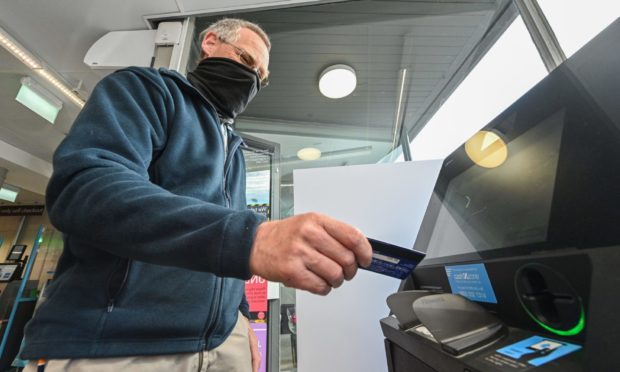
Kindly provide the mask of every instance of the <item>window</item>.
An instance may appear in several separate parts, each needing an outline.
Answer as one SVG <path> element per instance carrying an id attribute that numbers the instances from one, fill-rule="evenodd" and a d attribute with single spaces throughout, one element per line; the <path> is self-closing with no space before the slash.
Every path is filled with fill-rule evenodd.
<path id="1" fill-rule="evenodd" d="M 412 160 L 443 159 L 481 128 L 488 123 L 539 81 L 548 74 L 522 20 L 519 16 L 514 21 L 465 79 L 447 99 L 441 107 L 411 143 Z"/>
<path id="2" fill-rule="evenodd" d="M 573 54 L 620 16 L 620 2 L 609 0 L 591 0 L 587 1 L 571 0 L 537 0 L 555 34 L 567 58 Z"/>

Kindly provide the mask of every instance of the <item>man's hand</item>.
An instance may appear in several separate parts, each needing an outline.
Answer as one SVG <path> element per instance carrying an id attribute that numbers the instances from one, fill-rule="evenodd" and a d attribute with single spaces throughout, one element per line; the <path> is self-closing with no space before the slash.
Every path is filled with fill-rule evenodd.
<path id="1" fill-rule="evenodd" d="M 244 316 L 244 319 L 247 325 L 248 331 L 249 344 L 252 360 L 252 372 L 258 372 L 261 362 L 261 356 L 259 350 L 258 343 L 258 339 L 250 324 L 249 320 Z"/>
<path id="2" fill-rule="evenodd" d="M 290 287 L 306 290 L 316 294 L 326 295 L 333 288 L 337 288 L 346 280 L 352 279 L 357 271 L 358 265 L 369 266 L 372 260 L 372 249 L 365 236 L 356 228 L 327 216 L 316 213 L 308 213 L 278 221 L 266 222 L 258 227 L 250 258 L 250 272 L 269 280 L 280 282 Z"/>

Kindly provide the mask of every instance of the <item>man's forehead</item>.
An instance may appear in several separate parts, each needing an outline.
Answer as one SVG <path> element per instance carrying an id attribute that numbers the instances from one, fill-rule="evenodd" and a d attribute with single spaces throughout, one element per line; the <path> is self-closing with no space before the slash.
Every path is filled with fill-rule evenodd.
<path id="1" fill-rule="evenodd" d="M 240 37 L 239 41 L 246 43 L 252 46 L 255 51 L 261 55 L 258 56 L 260 58 L 268 64 L 269 60 L 269 51 L 263 39 L 255 32 L 247 28 L 241 28 L 240 33 Z"/>

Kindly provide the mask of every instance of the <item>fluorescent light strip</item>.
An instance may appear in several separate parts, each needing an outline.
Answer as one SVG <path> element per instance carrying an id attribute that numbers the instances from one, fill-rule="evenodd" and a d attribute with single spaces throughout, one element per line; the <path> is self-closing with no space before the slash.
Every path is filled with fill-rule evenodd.
<path id="1" fill-rule="evenodd" d="M 37 62 L 35 58 L 28 53 L 18 44 L 9 38 L 4 31 L 0 28 L 0 43 L 5 49 L 11 53 L 23 63 L 32 69 L 37 69 L 42 67 L 39 62 Z"/>
<path id="2" fill-rule="evenodd" d="M 61 82 L 45 69 L 35 69 L 34 71 L 44 78 L 69 98 L 77 105 L 81 108 L 84 106 L 84 100 L 77 96 L 73 91 L 66 87 L 66 85 Z"/>
<path id="3" fill-rule="evenodd" d="M 394 128 L 392 149 L 396 147 L 397 138 L 399 129 L 401 127 L 400 123 L 401 107 L 403 103 L 405 93 L 404 91 L 407 72 L 407 68 L 403 68 L 402 71 L 400 88 L 397 108 L 396 115 L 396 119 Z"/>
<path id="4" fill-rule="evenodd" d="M 23 47 L 9 36 L 7 32 L 0 27 L 0 45 L 12 54 L 25 65 L 36 72 L 64 94 L 73 102 L 81 108 L 84 106 L 84 100 L 77 95 L 49 71 L 44 68 L 40 62 Z"/>

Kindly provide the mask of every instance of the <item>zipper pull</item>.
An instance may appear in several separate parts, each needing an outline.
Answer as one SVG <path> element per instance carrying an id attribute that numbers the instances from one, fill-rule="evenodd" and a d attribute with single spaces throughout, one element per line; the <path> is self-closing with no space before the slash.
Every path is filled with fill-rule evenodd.
<path id="1" fill-rule="evenodd" d="M 110 300 L 107 307 L 107 312 L 110 313 L 113 311 L 114 305 L 114 301 L 112 300 Z"/>

